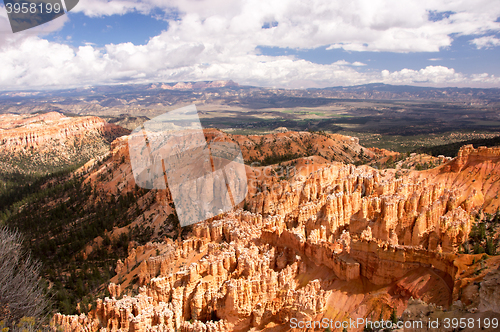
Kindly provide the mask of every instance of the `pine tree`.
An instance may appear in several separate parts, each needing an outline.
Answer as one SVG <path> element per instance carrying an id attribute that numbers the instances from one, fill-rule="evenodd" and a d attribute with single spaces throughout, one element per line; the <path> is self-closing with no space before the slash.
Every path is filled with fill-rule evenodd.
<path id="1" fill-rule="evenodd" d="M 490 237 L 488 237 L 486 241 L 486 253 L 489 255 L 495 255 L 496 253 L 496 249 L 494 245 L 493 239 Z"/>
<path id="2" fill-rule="evenodd" d="M 392 312 L 391 313 L 390 319 L 394 325 L 395 324 L 399 321 L 398 320 L 397 315 L 396 308 L 393 308 Z"/>

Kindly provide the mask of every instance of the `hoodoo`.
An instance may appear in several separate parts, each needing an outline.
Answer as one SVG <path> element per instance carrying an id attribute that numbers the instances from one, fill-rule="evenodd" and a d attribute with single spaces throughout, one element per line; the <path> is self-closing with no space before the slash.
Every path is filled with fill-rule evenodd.
<path id="1" fill-rule="evenodd" d="M 136 296 L 112 282 L 109 287 L 110 297 L 97 301 L 97 306 L 86 315 L 68 316 L 57 314 L 52 321 L 70 331 L 245 331 L 253 327 L 259 330 L 281 325 L 287 330 L 290 320 L 320 320 L 325 317 L 334 321 L 363 318 L 373 312 L 389 313 L 394 308 L 399 315 L 412 297 L 449 308 L 455 300 L 467 301 L 466 294 L 459 291 L 464 270 L 460 264 L 460 247 L 468 239 L 477 209 L 498 206 L 498 200 L 492 193 L 500 181 L 500 171 L 491 172 L 473 182 L 467 181 L 467 174 L 474 171 L 481 172 L 500 167 L 498 149 L 472 148 L 466 145 L 456 158 L 434 169 L 421 172 L 407 170 L 402 176 L 395 176 L 395 170 L 379 170 L 366 166 L 354 166 L 335 162 L 317 166 L 309 174 L 297 168 L 294 175 L 287 179 L 259 178 L 259 189 L 250 192 L 245 203 L 246 211 L 239 209 L 193 226 L 187 239 L 180 241 L 167 240 L 129 249 L 129 257 L 117 265 L 114 283 L 136 276 L 140 287 Z M 488 311 L 494 307 L 498 284 L 489 276 L 481 289 L 483 297 L 479 310 Z M 115 155 L 127 154 L 126 146 L 117 141 L 113 150 Z M 169 203 L 167 196 L 158 196 L 161 205 Z M 255 176 L 254 169 L 247 167 L 248 178 Z M 308 165 L 297 161 L 296 165 Z"/>

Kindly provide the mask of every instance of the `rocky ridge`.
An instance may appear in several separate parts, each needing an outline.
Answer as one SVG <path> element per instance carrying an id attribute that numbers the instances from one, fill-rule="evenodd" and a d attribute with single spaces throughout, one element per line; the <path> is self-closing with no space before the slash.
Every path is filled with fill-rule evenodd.
<path id="1" fill-rule="evenodd" d="M 30 170 L 37 171 L 45 167 L 57 167 L 82 162 L 106 153 L 109 149 L 109 142 L 122 135 L 127 135 L 129 131 L 93 116 L 79 117 L 67 117 L 57 112 L 50 112 L 41 114 L 31 115 L 0 114 L 0 160 L 6 171 L 14 169 L 20 172 L 24 172 Z"/>

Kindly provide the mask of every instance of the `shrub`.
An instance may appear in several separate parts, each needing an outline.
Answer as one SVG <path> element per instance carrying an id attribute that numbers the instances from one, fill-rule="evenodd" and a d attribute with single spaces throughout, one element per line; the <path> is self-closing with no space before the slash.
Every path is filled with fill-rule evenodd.
<path id="1" fill-rule="evenodd" d="M 4 321 L 8 324 L 18 321 L 25 317 L 39 318 L 45 311 L 48 305 L 43 289 L 39 282 L 39 277 L 41 265 L 38 261 L 32 259 L 29 253 L 24 250 L 22 246 L 22 239 L 20 233 L 16 231 L 12 231 L 5 227 L 0 227 L 0 321 Z"/>

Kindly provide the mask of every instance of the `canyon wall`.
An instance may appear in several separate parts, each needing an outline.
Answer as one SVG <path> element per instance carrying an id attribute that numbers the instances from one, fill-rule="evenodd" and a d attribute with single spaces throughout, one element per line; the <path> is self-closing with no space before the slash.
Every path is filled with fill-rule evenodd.
<path id="1" fill-rule="evenodd" d="M 0 115 L 0 170 L 7 172 L 46 172 L 50 169 L 58 168 L 87 161 L 109 152 L 109 143 L 119 136 L 126 135 L 129 131 L 93 116 L 81 117 L 68 117 L 56 112 L 33 115 L 22 115 L 6 114 Z"/>
<path id="2" fill-rule="evenodd" d="M 70 331 L 232 331 L 260 330 L 277 326 L 287 327 L 292 318 L 307 320 L 324 318 L 342 320 L 347 318 L 366 317 L 374 311 L 382 312 L 382 308 L 396 308 L 400 315 L 411 296 L 432 298 L 439 305 L 450 306 L 457 293 L 459 269 L 457 262 L 458 247 L 468 238 L 473 221 L 473 213 L 485 203 L 497 204 L 485 182 L 499 182 L 500 172 L 493 171 L 473 182 L 465 178 L 474 168 L 498 170 L 498 149 L 473 149 L 465 146 L 457 158 L 435 169 L 423 172 L 409 171 L 397 177 L 395 170 L 378 170 L 365 166 L 355 166 L 334 163 L 305 175 L 300 171 L 288 179 L 267 178 L 262 180 L 261 190 L 249 193 L 246 203 L 248 211 L 238 210 L 218 216 L 193 226 L 189 238 L 175 241 L 169 240 L 131 249 L 128 258 L 118 263 L 114 283 L 137 276 L 138 294 L 132 296 L 127 289 L 129 283 L 109 285 L 110 297 L 97 301 L 96 308 L 86 315 L 72 316 L 56 314 L 52 322 Z M 483 290 L 482 309 L 487 310 L 495 305 L 498 282 L 492 276 Z"/>

